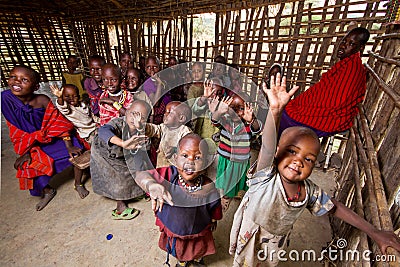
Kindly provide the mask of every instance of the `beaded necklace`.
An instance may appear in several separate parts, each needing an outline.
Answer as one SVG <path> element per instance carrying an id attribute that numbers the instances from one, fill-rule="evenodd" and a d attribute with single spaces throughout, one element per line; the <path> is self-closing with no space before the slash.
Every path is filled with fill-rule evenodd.
<path id="1" fill-rule="evenodd" d="M 301 190 L 301 185 L 302 184 L 298 183 L 298 188 L 296 194 L 292 197 L 287 197 L 287 199 L 289 202 L 292 201 L 298 200 L 300 198 Z"/>
<path id="2" fill-rule="evenodd" d="M 118 103 L 122 105 L 125 101 L 127 96 L 127 91 L 123 90 L 120 90 L 118 93 L 114 94 L 113 94 L 109 92 L 108 93 L 109 96 L 120 96 L 120 98 L 118 102 Z"/>
<path id="3" fill-rule="evenodd" d="M 179 176 L 179 182 L 182 186 L 185 189 L 190 193 L 192 193 L 198 191 L 202 189 L 202 176 L 199 176 L 196 180 L 194 185 L 191 185 L 187 184 L 181 176 L 180 174 Z"/>

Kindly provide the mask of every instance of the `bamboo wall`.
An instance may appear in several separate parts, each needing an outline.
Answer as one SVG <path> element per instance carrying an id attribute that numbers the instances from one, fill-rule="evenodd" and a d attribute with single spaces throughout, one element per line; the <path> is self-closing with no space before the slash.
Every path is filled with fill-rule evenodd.
<path id="1" fill-rule="evenodd" d="M 356 119 L 356 123 L 351 130 L 351 137 L 346 146 L 343 159 L 344 164 L 339 174 L 338 180 L 337 199 L 355 210 L 360 216 L 364 217 L 375 226 L 380 229 L 392 231 L 400 228 L 400 207 L 394 203 L 395 194 L 400 190 L 400 118 L 399 114 L 400 110 L 400 27 L 391 26 L 385 34 L 375 38 L 374 50 L 369 52 L 369 59 L 367 65 L 368 73 L 367 94 L 360 113 Z M 337 236 L 346 239 L 349 247 L 363 251 L 367 249 L 379 254 L 376 245 L 370 246 L 365 235 L 339 220 L 333 219 L 333 230 Z M 400 266 L 400 254 L 396 253 L 398 262 L 388 265 L 379 262 L 378 266 Z M 353 266 L 351 262 L 345 262 L 343 266 Z"/>
<path id="2" fill-rule="evenodd" d="M 365 1 L 335 0 L 337 1 L 296 1 L 274 4 L 269 1 L 255 1 L 259 5 L 241 4 L 241 10 L 233 10 L 234 6 L 225 10 L 217 9 L 213 15 L 215 19 L 215 35 L 208 40 L 195 40 L 193 33 L 195 14 L 175 17 L 164 20 L 159 19 L 150 22 L 145 20 L 132 18 L 119 21 L 101 21 L 97 19 L 74 20 L 73 15 L 63 18 L 37 16 L 33 14 L 2 14 L 0 20 L 1 68 L 6 75 L 16 63 L 27 63 L 41 72 L 44 81 L 61 79 L 61 70 L 65 70 L 65 59 L 70 53 L 79 55 L 82 59 L 82 69 L 87 70 L 87 59 L 90 54 L 101 54 L 109 61 L 117 63 L 119 54 L 123 52 L 131 52 L 137 62 L 140 55 L 156 54 L 164 63 L 170 55 L 190 61 L 211 61 L 216 55 L 221 54 L 228 58 L 228 62 L 239 64 L 243 73 L 258 83 L 262 75 L 275 62 L 282 62 L 287 68 L 288 81 L 295 80 L 303 89 L 318 80 L 322 72 L 334 64 L 334 45 L 346 32 L 350 22 L 368 28 L 373 35 L 382 33 L 380 26 L 387 10 L 379 0 Z M 116 46 L 111 43 L 110 36 L 116 36 Z M 5 86 L 5 75 L 2 75 L 2 86 Z"/>

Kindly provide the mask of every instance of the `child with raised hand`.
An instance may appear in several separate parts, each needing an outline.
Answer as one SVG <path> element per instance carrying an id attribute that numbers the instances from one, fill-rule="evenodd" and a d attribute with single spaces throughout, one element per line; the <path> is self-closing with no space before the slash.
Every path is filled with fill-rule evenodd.
<path id="1" fill-rule="evenodd" d="M 184 124 L 191 120 L 192 114 L 190 107 L 186 103 L 182 103 L 178 101 L 173 101 L 168 103 L 166 107 L 166 111 L 164 115 L 164 123 L 157 125 L 150 123 L 146 124 L 146 136 L 151 137 L 156 137 L 160 139 L 159 146 L 157 152 L 157 168 L 162 167 L 166 167 L 171 165 L 170 161 L 172 156 L 176 151 L 179 140 L 186 135 L 192 132 L 190 128 Z"/>
<path id="2" fill-rule="evenodd" d="M 89 68 L 90 78 L 85 79 L 84 84 L 84 88 L 89 97 L 90 103 L 90 107 L 94 115 L 99 117 L 100 108 L 99 107 L 99 99 L 103 91 L 102 89 L 103 85 L 102 78 L 102 66 L 104 66 L 106 62 L 104 57 L 98 55 L 94 55 L 89 57 Z"/>
<path id="3" fill-rule="evenodd" d="M 69 158 L 75 155 L 80 155 L 83 147 L 71 133 L 74 129 L 74 125 L 64 117 L 52 103 L 48 96 L 41 94 L 35 94 L 35 91 L 39 89 L 40 76 L 36 71 L 27 66 L 20 65 L 13 68 L 8 79 L 8 85 L 10 89 L 6 90 L 1 93 L 1 109 L 10 131 L 10 137 L 15 151 L 19 156 L 15 162 L 14 167 L 17 171 L 16 175 L 19 180 L 21 190 L 30 190 L 31 195 L 43 197 L 36 206 L 36 210 L 40 211 L 51 201 L 56 194 L 56 190 L 49 185 L 49 183 L 53 175 L 62 171 L 71 165 Z M 82 174 L 81 170 L 75 169 L 74 175 L 76 181 L 80 181 Z"/>
<path id="4" fill-rule="evenodd" d="M 286 78 L 280 79 L 280 74 L 277 74 L 276 80 L 272 77 L 270 90 L 264 85 L 264 90 L 268 97 L 269 103 L 269 110 L 262 137 L 262 145 L 259 155 L 255 173 L 248 182 L 249 188 L 235 214 L 230 237 L 230 246 L 229 253 L 235 256 L 233 266 L 255 266 L 260 264 L 264 266 L 276 266 L 279 262 L 277 254 L 269 252 L 285 249 L 287 239 L 295 221 L 306 208 L 314 215 L 319 216 L 330 213 L 366 233 L 376 242 L 383 254 L 389 245 L 400 252 L 400 239 L 393 233 L 378 230 L 343 204 L 328 196 L 324 191 L 311 181 L 307 180 L 313 169 L 320 147 L 319 140 L 315 132 L 308 128 L 299 126 L 287 128 L 282 134 L 276 147 L 276 139 L 280 118 L 285 106 L 298 88 L 297 86 L 286 92 Z M 264 261 L 254 255 L 264 255 Z"/>
<path id="5" fill-rule="evenodd" d="M 90 167 L 93 187 L 93 191 L 97 194 L 116 200 L 116 207 L 112 213 L 112 218 L 118 220 L 129 220 L 134 218 L 139 215 L 139 210 L 128 207 L 127 201 L 134 198 L 142 196 L 144 193 L 140 187 L 138 187 L 133 178 L 136 172 L 146 170 L 153 167 L 148 159 L 145 145 L 147 141 L 142 131 L 137 128 L 138 123 L 145 124 L 147 118 L 151 111 L 151 106 L 141 100 L 135 100 L 127 110 L 126 115 L 112 120 L 99 128 L 98 133 L 92 144 Z"/>
<path id="6" fill-rule="evenodd" d="M 93 115 L 89 107 L 85 103 L 81 102 L 78 89 L 75 85 L 67 84 L 60 88 L 55 85 L 50 85 L 51 92 L 57 97 L 56 106 L 61 113 L 70 121 L 74 124 L 76 130 L 80 137 L 86 141 L 90 144 L 97 132 L 96 121 L 94 121 L 99 119 Z"/>
<path id="7" fill-rule="evenodd" d="M 104 90 L 99 99 L 100 109 L 100 124 L 101 126 L 107 123 L 112 119 L 117 117 L 124 116 L 127 108 L 128 109 L 133 101 L 133 96 L 125 90 L 121 89 L 121 84 L 122 80 L 120 68 L 114 64 L 110 63 L 106 63 L 102 68 L 102 78 L 103 82 Z"/>
<path id="8" fill-rule="evenodd" d="M 152 208 L 156 216 L 156 223 L 160 228 L 159 247 L 168 253 L 167 262 L 169 266 L 169 253 L 178 259 L 176 266 L 204 266 L 203 257 L 214 254 L 216 250 L 212 233 L 216 228 L 218 220 L 222 219 L 222 213 L 219 195 L 211 179 L 204 175 L 203 171 L 212 160 L 209 151 L 208 144 L 196 134 L 188 134 L 179 141 L 178 150 L 174 157 L 175 166 L 165 167 L 138 173 L 135 180 L 142 189 L 149 193 L 152 200 Z"/>
<path id="9" fill-rule="evenodd" d="M 246 173 L 250 166 L 250 140 L 252 136 L 258 134 L 261 129 L 261 122 L 259 122 L 253 113 L 253 109 L 247 101 L 247 95 L 241 93 L 237 93 L 230 97 L 224 97 L 220 102 L 217 98 L 209 99 L 209 108 L 212 115 L 211 120 L 213 124 L 221 128 L 220 137 L 220 142 L 218 148 L 219 157 L 218 161 L 216 183 L 216 187 L 221 190 L 223 195 L 222 202 L 223 209 L 225 212 L 228 208 L 231 200 L 236 196 L 240 198 L 244 191 L 247 190 L 246 181 Z"/>

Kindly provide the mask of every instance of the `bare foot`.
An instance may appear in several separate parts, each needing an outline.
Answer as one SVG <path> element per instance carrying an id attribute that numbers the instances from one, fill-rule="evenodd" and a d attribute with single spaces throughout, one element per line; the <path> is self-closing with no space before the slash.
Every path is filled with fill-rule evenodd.
<path id="1" fill-rule="evenodd" d="M 89 194 L 89 191 L 85 188 L 83 184 L 78 184 L 80 185 L 74 185 L 74 189 L 78 192 L 78 194 L 82 200 L 83 199 Z"/>
<path id="2" fill-rule="evenodd" d="M 230 203 L 232 199 L 233 198 L 223 197 L 221 199 L 222 211 L 225 212 L 228 210 Z"/>
<path id="3" fill-rule="evenodd" d="M 49 188 L 49 190 L 44 191 L 44 193 L 41 200 L 40 200 L 36 206 L 36 210 L 39 211 L 41 210 L 53 199 L 57 192 L 54 188 Z"/>

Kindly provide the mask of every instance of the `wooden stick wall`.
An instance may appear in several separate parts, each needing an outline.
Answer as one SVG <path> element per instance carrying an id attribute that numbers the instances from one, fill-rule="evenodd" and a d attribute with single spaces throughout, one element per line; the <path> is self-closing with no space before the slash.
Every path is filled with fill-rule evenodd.
<path id="1" fill-rule="evenodd" d="M 347 144 L 343 157 L 344 164 L 339 174 L 338 180 L 337 199 L 352 208 L 377 228 L 392 231 L 400 228 L 400 208 L 394 201 L 395 196 L 400 188 L 400 139 L 399 131 L 400 119 L 400 62 L 398 61 L 400 52 L 400 28 L 390 27 L 386 33 L 376 38 L 374 47 L 380 47 L 379 52 L 369 51 L 370 58 L 366 66 L 368 71 L 367 94 L 355 124 L 351 130 L 351 137 Z M 337 219 L 333 219 L 332 224 L 335 235 L 346 239 L 349 247 L 356 248 L 360 251 L 365 250 L 365 243 L 363 235 L 348 225 Z M 397 261 L 386 264 L 380 262 L 380 266 L 399 266 L 400 260 L 400 254 L 390 250 L 389 254 L 396 255 Z M 376 245 L 368 248 L 376 254 L 380 254 Z M 340 266 L 350 266 L 352 262 L 343 262 Z"/>
<path id="2" fill-rule="evenodd" d="M 275 4 L 265 1 L 254 7 L 237 10 L 217 8 L 218 12 L 213 14 L 215 18 L 215 36 L 205 40 L 194 40 L 194 22 L 198 19 L 195 14 L 163 19 L 159 18 L 151 22 L 140 19 L 131 18 L 116 22 L 96 19 L 74 20 L 73 16 L 66 18 L 57 18 L 29 15 L 5 14 L 0 18 L 1 58 L 0 68 L 6 73 L 17 63 L 24 63 L 32 66 L 40 71 L 44 81 L 61 79 L 61 71 L 65 69 L 65 59 L 69 53 L 76 54 L 82 58 L 82 68 L 86 68 L 88 55 L 101 54 L 109 61 L 117 63 L 119 55 L 123 52 L 133 53 L 136 63 L 141 55 L 155 54 L 162 62 L 166 63 L 168 56 L 174 56 L 190 61 L 211 61 L 216 55 L 221 54 L 227 57 L 229 63 L 238 63 L 243 73 L 257 83 L 263 75 L 274 62 L 280 62 L 285 65 L 289 82 L 294 80 L 303 88 L 316 82 L 324 71 L 334 64 L 334 45 L 346 32 L 350 22 L 366 27 L 374 34 L 381 34 L 380 23 L 385 14 L 385 8 L 379 0 L 367 1 L 348 1 L 338 0 L 334 3 L 326 0 L 320 4 L 302 0 Z M 3 75 L 1 86 L 5 86 L 5 76 Z"/>

